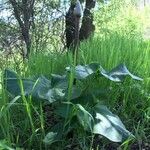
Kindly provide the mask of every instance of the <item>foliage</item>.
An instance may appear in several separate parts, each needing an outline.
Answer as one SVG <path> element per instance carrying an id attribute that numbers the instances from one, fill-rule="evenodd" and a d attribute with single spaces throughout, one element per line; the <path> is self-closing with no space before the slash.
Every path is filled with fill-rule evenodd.
<path id="1" fill-rule="evenodd" d="M 13 150 L 13 148 L 9 147 L 6 141 L 4 140 L 0 140 L 0 149 L 3 150 L 7 149 L 8 150 Z"/>
<path id="2" fill-rule="evenodd" d="M 117 0 L 112 0 L 112 1 L 107 4 L 108 5 L 100 4 L 99 10 L 95 13 L 96 26 L 97 28 L 96 30 L 98 34 L 107 35 L 110 33 L 116 32 L 121 35 L 132 36 L 136 38 L 142 37 L 141 36 L 141 35 L 144 29 L 144 25 L 143 18 L 142 18 L 144 15 L 142 11 L 137 6 L 139 2 L 134 2 L 131 0 L 121 0 L 123 1 Z"/>
<path id="3" fill-rule="evenodd" d="M 58 53 L 62 47 L 61 38 L 64 40 L 63 31 L 64 22 L 63 17 L 65 12 L 59 12 L 65 7 L 68 1 L 64 1 L 63 6 L 56 2 L 51 8 L 52 1 L 45 0 L 42 5 L 37 4 L 34 10 L 36 16 L 34 21 L 36 27 L 32 29 L 32 52 L 29 60 L 23 62 L 21 58 L 15 53 L 10 56 L 12 57 L 0 56 L 0 131 L 0 149 L 17 149 L 17 147 L 22 147 L 22 149 L 51 149 L 55 150 L 62 149 L 92 149 L 96 150 L 101 149 L 149 149 L 150 133 L 150 100 L 149 102 L 150 94 L 150 42 L 142 40 L 141 30 L 149 26 L 149 9 L 148 7 L 142 11 L 132 5 L 122 5 L 131 0 L 111 0 L 111 3 L 97 5 L 94 11 L 95 15 L 94 21 L 96 25 L 96 32 L 95 37 L 85 42 L 81 42 L 80 47 L 78 60 L 80 65 L 66 68 L 66 73 L 64 74 L 65 67 L 70 65 L 70 60 L 67 53 Z M 12 83 L 16 84 L 17 90 L 16 95 L 21 92 L 21 95 L 15 96 L 9 92 L 4 92 L 3 71 L 6 67 L 17 72 L 17 74 L 9 70 L 14 76 Z M 2 39 L 5 39 L 5 35 L 19 35 L 18 28 L 12 14 L 6 22 L 1 21 Z M 125 143 L 114 143 L 108 140 L 110 134 L 105 134 L 108 138 L 103 138 L 103 123 L 105 122 L 109 126 L 111 122 L 111 128 L 117 135 L 121 134 L 125 137 Z M 126 136 L 129 132 L 125 130 L 127 134 L 123 134 L 124 126 L 120 123 L 120 119 L 114 114 L 118 114 L 128 130 L 132 132 L 135 136 L 135 141 L 126 140 Z M 138 74 L 144 78 L 142 84 L 129 79 L 133 77 L 129 71 L 131 69 L 133 74 Z M 124 70 L 118 78 L 118 73 L 112 74 L 111 68 L 116 68 L 117 64 L 124 63 L 120 66 Z M 73 79 L 76 76 L 76 86 L 66 82 Z M 112 118 L 117 118 L 120 128 L 113 122 Z M 40 93 L 40 98 L 35 91 L 38 89 L 45 89 Z M 53 15 L 59 13 L 63 15 L 58 18 L 54 19 Z M 91 129 L 95 123 L 95 133 L 91 133 Z M 24 84 L 27 83 L 32 91 L 29 91 Z M 63 89 L 62 92 L 53 90 L 58 88 Z M 91 66 L 91 62 L 97 62 L 95 65 Z M 19 52 L 17 46 L 13 50 Z M 116 141 L 121 136 L 115 136 Z M 103 120 L 103 122 L 99 122 L 99 118 Z M 99 63 L 103 66 L 99 68 Z M 104 109 L 107 116 L 103 113 Z M 24 45 L 18 45 L 24 48 Z M 72 79 L 69 74 L 73 75 Z M 129 67 L 127 69 L 124 64 Z"/>
<path id="4" fill-rule="evenodd" d="M 107 72 L 97 63 L 93 63 L 88 65 L 83 66 L 79 65 L 75 67 L 67 67 L 67 74 L 62 76 L 53 74 L 51 76 L 51 81 L 42 76 L 37 79 L 23 79 L 19 77 L 16 73 L 9 70 L 5 70 L 4 79 L 4 83 L 6 88 L 8 92 L 14 96 L 22 95 L 27 97 L 30 96 L 36 100 L 45 100 L 52 104 L 54 108 L 54 113 L 62 119 L 57 124 L 62 130 L 58 132 L 58 128 L 54 127 L 55 129 L 48 133 L 44 139 L 44 142 L 48 144 L 59 141 L 70 132 L 73 130 L 79 130 L 78 127 L 81 127 L 83 131 L 93 134 L 99 134 L 104 136 L 110 140 L 116 142 L 122 142 L 128 138 L 134 136 L 128 131 L 127 131 L 125 127 L 121 121 L 117 116 L 110 112 L 106 106 L 102 106 L 100 102 L 95 103 L 93 98 L 92 103 L 87 101 L 85 105 L 81 102 L 77 103 L 75 102 L 82 96 L 83 99 L 88 99 L 84 94 L 86 87 L 82 88 L 79 83 L 89 79 L 90 76 L 94 76 L 92 82 L 97 78 L 105 77 L 105 78 L 115 82 L 123 82 L 126 76 L 128 76 L 136 80 L 143 80 L 136 76 L 131 74 L 128 70 L 125 65 L 120 65 L 113 69 L 109 72 Z M 70 80 L 69 77 L 73 75 L 71 74 L 74 73 L 73 77 L 74 76 L 77 82 L 74 86 L 73 82 L 70 88 L 69 84 Z"/>
<path id="5" fill-rule="evenodd" d="M 25 53 L 27 53 L 25 45 L 24 34 L 22 36 L 23 27 L 25 26 L 26 27 L 26 31 L 28 27 L 29 36 L 28 40 L 29 39 L 32 45 L 31 46 L 32 50 L 30 51 L 33 52 L 42 51 L 42 49 L 48 49 L 47 51 L 54 49 L 63 45 L 64 39 L 63 35 L 64 29 L 64 13 L 65 15 L 64 7 L 65 9 L 68 2 L 63 3 L 59 0 L 53 0 L 49 1 L 47 0 L 43 1 L 29 0 L 23 2 L 15 0 L 11 0 L 7 1 L 4 1 L 0 2 L 0 10 L 4 16 L 0 14 L 0 21 L 1 30 L 3 31 L 1 35 L 0 39 L 7 47 L 2 47 L 6 52 L 8 47 L 11 51 L 13 45 L 14 48 L 15 46 L 15 52 L 19 52 L 20 54 L 25 55 Z M 14 12 L 14 8 L 15 6 L 17 13 L 17 17 Z M 24 22 L 27 22 L 24 26 L 20 24 L 24 24 Z M 20 23 L 18 24 L 17 19 Z M 2 23 L 6 25 L 1 25 Z M 5 43 L 8 41 L 10 43 Z M 28 20 L 24 21 L 24 19 Z M 14 35 L 15 32 L 15 36 L 11 36 Z M 0 44 L 1 48 L 2 44 Z M 24 10 L 27 9 L 28 11 Z M 4 31 L 5 29 L 6 33 Z M 22 16 L 27 16 L 25 17 Z M 6 29 L 7 26 L 7 31 Z"/>

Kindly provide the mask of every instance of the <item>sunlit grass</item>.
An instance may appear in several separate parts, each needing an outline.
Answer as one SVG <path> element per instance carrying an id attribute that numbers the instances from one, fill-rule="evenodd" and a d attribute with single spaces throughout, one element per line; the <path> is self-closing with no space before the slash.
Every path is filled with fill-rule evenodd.
<path id="1" fill-rule="evenodd" d="M 118 115 L 129 130 L 135 135 L 140 148 L 142 142 L 146 142 L 150 141 L 150 135 L 149 137 L 150 130 L 149 125 L 150 127 L 150 42 L 144 40 L 140 33 L 150 25 L 148 18 L 149 8 L 141 10 L 137 13 L 138 10 L 133 9 L 130 6 L 130 10 L 127 15 L 126 12 L 122 12 L 118 17 L 103 24 L 102 26 L 107 28 L 101 28 L 101 22 L 97 22 L 96 34 L 94 38 L 80 44 L 78 60 L 79 64 L 88 64 L 92 62 L 97 62 L 108 71 L 119 64 L 124 63 L 129 69 L 133 73 L 143 78 L 143 82 L 137 82 L 127 79 L 123 84 L 114 84 L 105 80 L 101 80 L 95 84 L 100 88 L 108 87 L 113 90 L 105 99 L 99 96 L 99 100 L 106 104 L 112 111 Z M 42 141 L 46 132 L 45 126 L 50 123 L 46 121 L 42 103 L 36 104 L 32 101 L 32 97 L 27 98 L 23 96 L 23 88 L 22 91 L 22 96 L 21 100 L 10 99 L 10 98 L 4 89 L 2 71 L 7 67 L 11 68 L 20 73 L 20 75 L 27 77 L 33 77 L 43 75 L 50 79 L 50 73 L 64 74 L 65 67 L 70 66 L 70 55 L 67 53 L 59 54 L 61 53 L 46 53 L 45 55 L 44 50 L 40 53 L 31 54 L 29 61 L 26 61 L 19 69 L 15 62 L 10 64 L 6 60 L 6 63 L 0 72 L 0 140 L 6 140 L 4 141 L 0 141 L 0 150 L 1 148 L 2 142 L 11 147 L 20 147 L 26 149 L 49 149 L 49 147 L 45 146 Z M 109 142 L 104 141 L 102 146 L 106 145 Z M 64 140 L 64 145 L 71 144 Z M 62 148 L 62 143 L 56 147 Z M 135 28 L 136 28 L 135 32 L 130 32 Z M 124 15 L 127 18 L 120 18 Z M 108 18 L 105 15 L 104 21 Z M 8 107 L 12 101 L 11 107 Z M 130 18 L 132 13 L 132 19 Z M 103 34 L 101 35 L 101 30 Z"/>

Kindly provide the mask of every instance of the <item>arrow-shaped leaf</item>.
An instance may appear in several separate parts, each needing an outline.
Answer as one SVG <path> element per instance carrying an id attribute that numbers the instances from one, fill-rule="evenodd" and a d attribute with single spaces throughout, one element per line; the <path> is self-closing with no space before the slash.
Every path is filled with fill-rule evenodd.
<path id="1" fill-rule="evenodd" d="M 119 117 L 113 114 L 109 111 L 107 107 L 100 104 L 98 104 L 94 107 L 94 111 L 96 115 L 95 118 L 95 123 L 93 129 L 93 133 L 98 134 L 100 134 L 104 136 L 110 140 L 116 142 L 121 142 L 128 138 L 130 136 L 134 136 L 128 131 L 127 131 L 125 127 L 119 118 Z"/>
<path id="2" fill-rule="evenodd" d="M 14 72 L 10 70 L 5 70 L 4 75 L 4 83 L 6 89 L 8 89 L 6 90 L 12 94 L 12 95 L 17 96 L 21 94 L 20 82 L 22 82 L 24 91 L 24 94 L 25 96 L 31 93 L 32 89 L 34 85 L 34 81 L 29 79 L 22 79 Z"/>
<path id="3" fill-rule="evenodd" d="M 105 71 L 101 66 L 101 74 L 105 77 L 111 80 L 116 82 L 120 82 L 124 80 L 125 78 L 125 77 L 129 76 L 134 79 L 137 80 L 142 81 L 143 79 L 134 75 L 130 73 L 126 66 L 123 64 L 121 64 L 119 65 L 113 69 L 109 72 Z"/>
<path id="4" fill-rule="evenodd" d="M 88 76 L 96 72 L 96 70 L 97 72 L 100 66 L 98 63 L 92 63 L 88 65 L 86 65 L 82 66 L 84 65 L 79 65 L 75 67 L 75 78 L 80 80 L 83 79 L 87 78 Z M 70 69 L 72 68 L 68 67 L 66 69 L 68 72 L 72 70 Z"/>
<path id="5" fill-rule="evenodd" d="M 65 94 L 61 88 L 53 88 L 51 85 L 51 81 L 50 81 L 43 76 L 40 77 L 36 80 L 26 79 L 22 79 L 18 77 L 16 73 L 10 70 L 5 70 L 4 76 L 4 80 L 5 86 L 8 92 L 15 96 L 21 95 L 21 87 L 20 82 L 22 82 L 23 90 L 24 90 L 23 93 L 25 96 L 33 95 L 31 96 L 37 99 L 42 99 L 47 100 L 51 103 L 57 100 L 59 100 L 65 96 Z"/>

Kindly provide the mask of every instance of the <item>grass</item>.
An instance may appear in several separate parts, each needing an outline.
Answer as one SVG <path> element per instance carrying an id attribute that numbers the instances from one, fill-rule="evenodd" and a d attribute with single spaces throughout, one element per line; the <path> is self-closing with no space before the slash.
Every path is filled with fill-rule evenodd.
<path id="1" fill-rule="evenodd" d="M 101 88 L 108 87 L 108 86 L 113 89 L 111 93 L 104 99 L 100 97 L 99 99 L 108 106 L 115 113 L 119 115 L 128 130 L 129 129 L 136 137 L 136 143 L 138 143 L 139 150 L 143 145 L 143 143 L 148 143 L 150 140 L 149 134 L 150 130 L 149 125 L 150 127 L 150 97 L 149 93 L 150 89 L 150 43 L 148 40 L 147 42 L 137 38 L 125 36 L 121 36 L 117 33 L 108 35 L 104 38 L 96 37 L 86 42 L 81 43 L 80 48 L 79 64 L 87 64 L 93 62 L 98 62 L 105 68 L 109 70 L 119 64 L 124 62 L 131 72 L 143 78 L 144 79 L 142 83 L 128 80 L 121 85 L 117 85 L 112 83 L 105 80 L 102 80 L 97 83 L 97 86 Z M 34 104 L 31 97 L 27 100 L 23 95 L 20 103 L 17 99 L 10 100 L 4 89 L 1 89 L 0 93 L 0 133 L 1 131 L 0 138 L 4 141 L 0 141 L 0 149 L 2 144 L 12 147 L 18 147 L 26 149 L 49 149 L 49 147 L 45 146 L 42 141 L 49 128 L 50 127 L 46 128 L 48 123 L 44 113 L 46 113 L 41 104 Z M 30 59 L 22 68 L 21 72 L 22 76 L 38 76 L 42 74 L 49 78 L 51 73 L 55 73 L 62 74 L 65 67 L 71 63 L 68 60 L 69 55 L 64 53 L 65 54 L 49 54 L 39 53 L 37 54 L 33 54 Z M 99 146 L 100 148 L 105 147 L 110 144 L 106 139 Z M 69 142 L 64 141 L 63 147 L 68 146 Z M 63 149 L 62 144 L 58 144 L 59 149 Z M 3 80 L 1 74 L 1 85 Z M 54 150 L 57 147 L 50 147 Z M 79 137 L 75 137 L 77 141 Z M 15 66 L 11 67 L 15 69 Z"/>
<path id="2" fill-rule="evenodd" d="M 25 62 L 20 61 L 19 57 L 13 56 L 9 60 L 6 58 L 0 59 L 0 150 L 6 149 L 11 150 L 12 146 L 15 149 L 33 149 L 41 150 L 45 149 L 60 150 L 66 149 L 70 146 L 75 145 L 77 149 L 81 149 L 85 150 L 92 149 L 92 145 L 97 150 L 104 149 L 108 150 L 114 147 L 120 147 L 125 150 L 132 149 L 140 150 L 148 145 L 150 140 L 150 60 L 150 40 L 145 41 L 141 36 L 141 28 L 147 28 L 149 25 L 149 15 L 145 16 L 145 12 L 149 12 L 148 8 L 141 13 L 137 13 L 137 10 L 127 4 L 126 8 L 129 7 L 129 11 L 125 9 L 125 5 L 119 6 L 117 2 L 114 1 L 115 5 L 104 7 L 102 13 L 98 12 L 96 18 L 96 34 L 94 38 L 80 44 L 79 55 L 78 60 L 79 64 L 88 64 L 92 62 L 96 62 L 100 63 L 102 67 L 108 70 L 108 71 L 119 64 L 124 63 L 132 73 L 143 78 L 143 82 L 137 82 L 127 79 L 123 84 L 116 84 L 104 79 L 92 84 L 101 89 L 109 87 L 112 91 L 103 97 L 98 97 L 98 100 L 109 107 L 111 111 L 119 116 L 128 130 L 132 132 L 136 137 L 134 141 L 127 141 L 121 145 L 120 143 L 118 144 L 112 143 L 104 138 L 97 141 L 94 137 L 87 148 L 86 141 L 89 137 L 79 136 L 75 136 L 71 138 L 64 137 L 64 140 L 51 146 L 45 145 L 43 142 L 45 135 L 55 123 L 58 118 L 52 113 L 53 109 L 49 106 L 43 106 L 42 102 L 36 103 L 31 97 L 27 98 L 23 96 L 23 88 L 21 99 L 19 97 L 11 98 L 4 88 L 3 81 L 3 72 L 5 68 L 9 68 L 18 72 L 18 74 L 24 77 L 35 77 L 43 75 L 50 79 L 50 73 L 63 74 L 66 67 L 72 64 L 70 54 L 65 53 L 61 54 L 57 52 L 50 53 L 42 51 L 31 55 L 29 60 Z"/>

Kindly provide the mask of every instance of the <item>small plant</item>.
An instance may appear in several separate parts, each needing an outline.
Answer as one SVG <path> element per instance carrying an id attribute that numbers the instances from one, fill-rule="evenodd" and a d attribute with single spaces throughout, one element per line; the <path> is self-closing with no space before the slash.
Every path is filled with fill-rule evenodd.
<path id="1" fill-rule="evenodd" d="M 53 112 L 58 118 L 57 123 L 52 127 L 50 132 L 46 135 L 43 141 L 49 145 L 55 142 L 62 141 L 70 132 L 74 136 L 78 136 L 78 133 L 82 138 L 82 135 L 89 135 L 92 141 L 95 134 L 101 135 L 114 142 L 122 142 L 130 138 L 134 137 L 125 127 L 121 121 L 118 116 L 114 115 L 106 106 L 101 103 L 101 101 L 97 100 L 96 95 L 101 95 L 101 89 L 93 90 L 89 87 L 94 81 L 103 78 L 119 83 L 124 81 L 124 79 L 128 77 L 137 80 L 142 81 L 142 79 L 130 73 L 126 66 L 123 64 L 119 65 L 113 69 L 109 73 L 105 70 L 97 63 L 92 63 L 88 65 L 80 65 L 73 67 L 67 67 L 64 75 L 51 74 L 51 80 L 49 80 L 43 76 L 42 76 L 37 79 L 24 79 L 20 77 L 14 72 L 10 70 L 5 70 L 4 77 L 4 84 L 6 89 L 11 95 L 16 96 L 32 97 L 32 99 L 37 101 L 41 100 L 52 105 L 54 112 Z M 76 84 L 73 84 L 74 78 L 76 79 Z"/>

